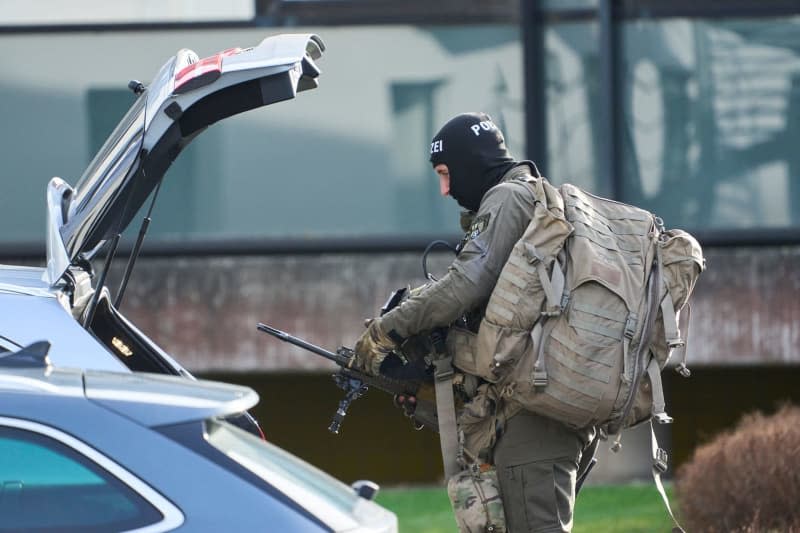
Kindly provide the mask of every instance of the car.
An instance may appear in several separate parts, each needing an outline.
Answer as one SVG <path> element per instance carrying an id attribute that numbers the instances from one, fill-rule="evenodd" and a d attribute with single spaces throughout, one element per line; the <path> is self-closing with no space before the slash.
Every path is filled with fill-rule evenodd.
<path id="1" fill-rule="evenodd" d="M 0 350 L 15 351 L 44 337 L 51 343 L 50 358 L 55 366 L 122 371 L 139 371 L 190 376 L 183 366 L 153 342 L 118 310 L 147 226 L 145 222 L 133 249 L 123 280 L 113 296 L 104 283 L 121 234 L 150 197 L 154 201 L 163 176 L 180 152 L 209 126 L 232 115 L 295 98 L 299 92 L 315 88 L 320 71 L 316 64 L 325 48 L 321 38 L 312 34 L 285 34 L 268 37 L 252 48 L 231 48 L 200 60 L 192 50 L 181 49 L 162 66 L 149 86 L 134 80 L 128 85 L 137 97 L 74 187 L 56 176 L 47 185 L 46 267 L 0 266 Z"/>
<path id="2" fill-rule="evenodd" d="M 181 151 L 210 125 L 235 114 L 295 98 L 299 92 L 315 88 L 320 71 L 316 64 L 325 48 L 321 38 L 312 34 L 287 34 L 268 37 L 252 48 L 231 48 L 201 60 L 192 50 L 182 49 L 166 61 L 148 87 L 135 80 L 128 85 L 135 95 L 135 101 L 105 142 L 74 187 L 59 177 L 53 177 L 47 185 L 46 267 L 0 266 L 0 351 L 15 351 L 44 338 L 50 343 L 49 358 L 55 366 L 125 372 L 140 371 L 193 378 L 190 372 L 127 319 L 119 308 L 150 218 L 145 218 L 120 285 L 113 296 L 105 281 L 115 255 L 120 237 L 149 197 L 154 202 L 164 174 Z M 238 420 L 255 433 L 259 432 L 254 420 L 245 415 Z"/>
<path id="3" fill-rule="evenodd" d="M 268 442 L 247 412 L 258 400 L 255 392 L 247 388 L 199 380 L 118 311 L 149 220 L 145 218 L 118 289 L 113 296 L 105 282 L 121 235 L 150 197 L 153 203 L 166 170 L 185 147 L 211 124 L 242 112 L 295 98 L 299 92 L 316 88 L 324 45 L 316 34 L 293 34 L 268 37 L 254 47 L 229 49 L 201 60 L 192 50 L 181 49 L 162 66 L 149 86 L 133 80 L 129 85 L 136 100 L 74 186 L 54 176 L 47 185 L 46 266 L 0 265 L 0 520 L 0 531 L 313 531 L 396 531 L 396 517 L 368 499 L 378 488 L 367 480 L 349 487 Z"/>
<path id="4" fill-rule="evenodd" d="M 227 422 L 225 417 L 252 407 L 259 400 L 254 390 L 242 386 L 161 374 L 53 367 L 47 355 L 51 344 L 43 340 L 0 358 L 0 531 L 68 532 L 259 531 L 317 532 L 330 531 L 389 533 L 397 531 L 397 516 L 370 500 L 378 488 L 368 481 L 347 486 L 291 454 Z"/>

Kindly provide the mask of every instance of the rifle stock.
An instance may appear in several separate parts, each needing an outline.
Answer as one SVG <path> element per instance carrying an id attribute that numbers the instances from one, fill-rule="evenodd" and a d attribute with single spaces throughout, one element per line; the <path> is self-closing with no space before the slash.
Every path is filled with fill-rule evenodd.
<path id="1" fill-rule="evenodd" d="M 345 391 L 345 397 L 341 400 L 328 430 L 338 435 L 343 420 L 352 401 L 360 397 L 372 386 L 393 396 L 412 396 L 417 398 L 416 408 L 410 416 L 417 430 L 426 427 L 438 432 L 435 404 L 435 400 L 432 395 L 433 387 L 427 384 L 412 380 L 395 380 L 382 375 L 376 376 L 369 375 L 351 367 L 355 353 L 351 348 L 340 347 L 336 352 L 332 352 L 266 324 L 258 322 L 257 329 L 281 340 L 309 351 L 336 363 L 341 368 L 333 377 L 336 384 Z"/>

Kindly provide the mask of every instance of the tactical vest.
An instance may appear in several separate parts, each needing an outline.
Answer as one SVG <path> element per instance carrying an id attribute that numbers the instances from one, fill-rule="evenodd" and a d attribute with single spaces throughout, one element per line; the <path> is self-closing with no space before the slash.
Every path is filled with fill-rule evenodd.
<path id="1" fill-rule="evenodd" d="M 701 248 L 692 236 L 680 230 L 665 230 L 661 219 L 643 209 L 592 195 L 570 184 L 556 189 L 544 179 L 527 179 L 536 199 L 535 211 L 528 227 L 514 247 L 498 279 L 471 350 L 456 351 L 455 365 L 494 384 L 502 398 L 523 408 L 561 421 L 574 429 L 595 425 L 608 435 L 653 417 L 661 424 L 672 421 L 665 412 L 660 374 L 673 351 L 684 352 L 688 320 L 688 300 L 704 264 Z M 678 370 L 688 376 L 681 352 Z"/>

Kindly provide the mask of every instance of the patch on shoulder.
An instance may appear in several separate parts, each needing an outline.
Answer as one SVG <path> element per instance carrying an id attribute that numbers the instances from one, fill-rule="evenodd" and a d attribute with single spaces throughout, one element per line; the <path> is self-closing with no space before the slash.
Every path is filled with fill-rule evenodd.
<path id="1" fill-rule="evenodd" d="M 468 240 L 474 239 L 480 235 L 488 226 L 490 219 L 490 213 L 486 213 L 475 218 L 470 226 L 466 236 Z"/>

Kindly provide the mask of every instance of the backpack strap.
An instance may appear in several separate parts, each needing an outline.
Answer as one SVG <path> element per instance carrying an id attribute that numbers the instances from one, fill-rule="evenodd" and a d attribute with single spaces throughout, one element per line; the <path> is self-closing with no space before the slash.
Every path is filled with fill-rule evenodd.
<path id="1" fill-rule="evenodd" d="M 459 450 L 459 442 L 457 430 L 455 406 L 452 382 L 454 373 L 452 363 L 452 357 L 440 355 L 434 359 L 435 395 L 438 426 L 445 478 L 449 479 L 461 470 L 458 460 Z"/>
<path id="2" fill-rule="evenodd" d="M 558 256 L 554 261 L 552 267 L 552 273 L 548 275 L 544 256 L 533 244 L 525 242 L 524 246 L 529 255 L 536 258 L 536 268 L 546 299 L 546 307 L 542 314 L 546 316 L 558 316 L 561 312 L 563 308 L 562 303 L 562 295 L 565 283 L 564 270 L 562 263 L 565 263 L 565 257 L 562 256 L 563 250 L 559 253 L 560 263 Z"/>
<path id="3" fill-rule="evenodd" d="M 537 388 L 543 388 L 547 386 L 548 382 L 545 359 L 544 344 L 543 340 L 549 338 L 556 322 L 550 319 L 543 327 L 540 320 L 534 328 L 534 334 L 539 327 L 539 335 L 537 351 L 537 358 L 534 364 L 532 379 L 533 386 Z"/>
<path id="4" fill-rule="evenodd" d="M 542 313 L 542 318 L 535 324 L 531 334 L 533 345 L 537 350 L 537 358 L 534 364 L 532 380 L 533 386 L 540 388 L 547 386 L 548 380 L 546 369 L 544 345 L 543 339 L 548 339 L 557 321 L 547 319 L 560 315 L 568 300 L 569 294 L 565 289 L 565 273 L 562 264 L 565 260 L 563 248 L 553 262 L 552 273 L 548 275 L 542 258 L 535 249 L 530 251 L 537 254 L 537 270 L 546 297 L 547 307 Z"/>
<path id="5" fill-rule="evenodd" d="M 679 323 L 680 329 L 683 333 L 683 344 L 674 351 L 675 358 L 679 361 L 675 369 L 681 376 L 686 378 L 690 377 L 691 373 L 689 369 L 686 365 L 687 352 L 688 348 L 689 329 L 691 310 L 691 305 L 687 302 L 683 309 L 679 312 Z"/>
<path id="6" fill-rule="evenodd" d="M 669 290 L 665 283 L 666 294 L 661 302 L 661 308 L 666 340 L 668 347 L 671 351 L 670 358 L 673 356 L 679 361 L 676 367 L 676 371 L 684 377 L 689 377 L 691 373 L 686 365 L 686 354 L 688 338 L 689 322 L 691 311 L 690 306 L 687 302 L 683 309 L 678 313 L 676 313 Z"/>
<path id="7" fill-rule="evenodd" d="M 665 295 L 662 299 L 660 306 L 662 313 L 664 327 L 667 344 L 670 349 L 683 346 L 684 342 L 680 335 L 680 331 L 677 318 L 677 314 L 674 307 L 670 293 L 665 280 L 664 285 L 666 290 Z"/>
<path id="8" fill-rule="evenodd" d="M 635 335 L 638 324 L 638 315 L 633 312 L 629 312 L 624 329 L 624 338 L 622 342 L 623 350 L 623 372 L 622 377 L 625 382 L 629 384 L 633 381 L 634 363 L 629 354 L 631 341 Z"/>
<path id="9" fill-rule="evenodd" d="M 656 359 L 651 357 L 647 367 L 647 371 L 651 386 L 652 396 L 652 416 L 660 424 L 667 424 L 672 423 L 673 419 L 666 414 L 665 409 L 665 402 L 661 377 L 661 370 Z"/>
<path id="10" fill-rule="evenodd" d="M 547 376 L 541 343 L 543 338 L 543 331 L 544 329 L 542 325 L 543 320 L 539 319 L 535 324 L 531 332 L 532 346 L 536 347 L 537 351 L 537 358 L 534 364 L 532 379 L 532 383 L 534 387 L 543 387 L 547 385 Z"/>
<path id="11" fill-rule="evenodd" d="M 659 447 L 651 420 L 650 424 L 651 434 L 652 468 L 652 475 L 657 489 L 667 510 L 675 525 L 671 532 L 676 533 L 685 533 L 685 531 L 680 525 L 672 512 L 668 497 L 664 489 L 661 479 L 661 475 L 667 471 L 668 465 L 668 455 L 666 451 Z"/>

